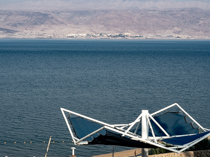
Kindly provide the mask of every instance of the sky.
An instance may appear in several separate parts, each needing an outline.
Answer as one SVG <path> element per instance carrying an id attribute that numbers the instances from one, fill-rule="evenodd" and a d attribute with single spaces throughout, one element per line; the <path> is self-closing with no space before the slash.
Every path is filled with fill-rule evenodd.
<path id="1" fill-rule="evenodd" d="M 137 9 L 150 8 L 162 9 L 171 8 L 185 8 L 196 7 L 204 9 L 210 9 L 210 0 L 0 0 L 0 10 L 35 10 L 33 11 L 44 10 L 83 10 L 88 9 L 86 10 L 93 9 L 128 9 L 139 8 Z"/>

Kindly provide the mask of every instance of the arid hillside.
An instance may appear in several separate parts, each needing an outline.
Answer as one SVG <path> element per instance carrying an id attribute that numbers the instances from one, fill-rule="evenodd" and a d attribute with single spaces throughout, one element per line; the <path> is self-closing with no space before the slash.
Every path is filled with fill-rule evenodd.
<path id="1" fill-rule="evenodd" d="M 128 10 L 130 9 L 120 10 L 111 9 L 105 10 L 87 10 L 79 11 L 81 10 L 63 11 L 24 11 L 0 10 L 0 38 L 126 38 L 143 39 L 147 38 L 164 39 L 172 39 L 176 38 L 189 39 L 210 39 L 210 10 L 198 8 L 183 8 L 181 9 L 136 9 Z"/>

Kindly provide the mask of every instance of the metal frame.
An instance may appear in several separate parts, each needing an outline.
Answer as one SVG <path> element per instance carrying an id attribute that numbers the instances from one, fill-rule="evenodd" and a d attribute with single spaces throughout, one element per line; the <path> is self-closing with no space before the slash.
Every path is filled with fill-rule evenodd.
<path id="1" fill-rule="evenodd" d="M 142 113 L 132 122 L 128 124 L 113 124 L 113 125 L 94 119 L 75 112 L 62 108 L 61 107 L 61 111 L 67 126 L 70 134 L 75 145 L 80 145 L 89 144 L 87 143 L 89 142 L 84 140 L 86 139 L 94 134 L 99 132 L 104 129 L 112 131 L 120 134 L 123 136 L 129 137 L 132 140 L 139 141 L 145 143 L 165 149 L 171 151 L 178 153 L 180 153 L 190 147 L 196 144 L 209 136 L 210 136 L 210 133 L 204 136 L 185 145 L 177 146 L 166 147 L 162 142 L 160 143 L 161 140 L 173 137 L 189 136 L 190 134 L 186 135 L 172 136 L 169 135 L 153 117 L 158 114 L 175 106 L 179 108 L 182 112 L 196 124 L 203 132 L 210 131 L 209 129 L 204 128 L 194 119 L 180 106 L 176 103 L 173 104 L 168 106 L 151 114 L 146 110 L 142 110 Z M 100 128 L 85 136 L 80 139 L 77 138 L 74 134 L 73 129 L 68 121 L 67 117 L 65 113 L 65 112 L 81 117 L 94 122 L 102 125 L 103 127 Z M 152 121 L 166 134 L 163 137 L 155 136 L 154 131 L 153 129 L 150 121 Z M 137 134 L 136 133 L 140 125 L 141 122 L 142 126 L 142 136 L 141 136 Z M 137 125 L 134 133 L 130 131 L 135 125 L 136 123 Z M 148 130 L 151 129 L 152 135 L 153 136 L 148 136 Z"/>

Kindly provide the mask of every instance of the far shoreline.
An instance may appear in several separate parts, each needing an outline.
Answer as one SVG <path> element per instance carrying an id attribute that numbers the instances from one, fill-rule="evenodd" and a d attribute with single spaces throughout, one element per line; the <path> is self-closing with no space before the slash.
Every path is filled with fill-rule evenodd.
<path id="1" fill-rule="evenodd" d="M 168 39 L 164 38 L 162 39 L 156 38 L 140 39 L 135 39 L 119 38 L 17 38 L 7 37 L 3 37 L 5 38 L 0 38 L 0 40 L 64 40 L 71 41 L 69 40 L 80 41 L 86 41 L 84 40 L 89 41 L 87 40 L 92 41 L 104 41 L 102 40 L 111 41 L 210 41 L 210 37 L 209 39 L 203 38 L 192 39 L 176 38 L 172 38 Z"/>

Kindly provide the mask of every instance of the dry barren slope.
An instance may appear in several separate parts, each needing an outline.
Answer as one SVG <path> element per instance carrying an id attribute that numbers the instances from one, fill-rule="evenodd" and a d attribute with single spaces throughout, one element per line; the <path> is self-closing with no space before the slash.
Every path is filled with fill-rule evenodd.
<path id="1" fill-rule="evenodd" d="M 188 8 L 186 9 L 169 9 L 165 10 L 145 9 L 123 10 L 108 10 L 74 11 L 36 11 L 38 12 L 30 11 L 0 11 L 0 37 L 12 36 L 15 37 L 39 37 L 40 35 L 44 37 L 56 37 L 65 38 L 67 34 L 89 34 L 106 33 L 110 34 L 129 33 L 135 35 L 144 35 L 157 36 L 161 35 L 168 36 L 185 35 L 190 36 L 194 38 L 206 38 L 210 37 L 210 10 Z"/>

